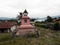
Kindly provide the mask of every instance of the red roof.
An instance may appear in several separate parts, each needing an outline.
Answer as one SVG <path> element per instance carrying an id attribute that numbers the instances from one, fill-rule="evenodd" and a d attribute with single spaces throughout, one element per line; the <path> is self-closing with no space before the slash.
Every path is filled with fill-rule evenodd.
<path id="1" fill-rule="evenodd" d="M 1 22 L 0 25 L 0 29 L 3 28 L 12 28 L 10 27 L 14 25 L 18 23 L 14 22 Z"/>

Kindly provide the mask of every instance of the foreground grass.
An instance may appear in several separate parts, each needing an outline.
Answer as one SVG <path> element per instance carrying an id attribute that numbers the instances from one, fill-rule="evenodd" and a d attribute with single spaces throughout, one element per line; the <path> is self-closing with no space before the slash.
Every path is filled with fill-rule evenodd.
<path id="1" fill-rule="evenodd" d="M 26 37 L 21 38 L 17 37 L 18 38 L 13 38 L 9 35 L 11 34 L 6 33 L 0 34 L 0 45 L 60 45 L 60 31 L 55 31 L 48 29 L 46 29 L 39 27 L 38 28 L 40 32 L 40 37 L 36 38 L 32 37 L 33 38 L 24 38 Z"/>

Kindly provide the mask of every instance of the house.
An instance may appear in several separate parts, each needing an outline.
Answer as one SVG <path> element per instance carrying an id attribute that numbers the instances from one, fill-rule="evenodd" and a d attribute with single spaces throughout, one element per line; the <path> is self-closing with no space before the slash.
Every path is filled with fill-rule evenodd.
<path id="1" fill-rule="evenodd" d="M 5 21 L 7 22 L 0 22 L 0 32 L 4 33 L 5 32 L 10 32 L 10 28 L 14 25 L 18 23 L 14 22 L 11 22 Z"/>

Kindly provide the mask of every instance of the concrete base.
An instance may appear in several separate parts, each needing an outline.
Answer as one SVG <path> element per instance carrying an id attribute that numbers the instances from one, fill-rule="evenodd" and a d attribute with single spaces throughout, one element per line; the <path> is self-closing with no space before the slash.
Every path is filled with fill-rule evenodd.
<path id="1" fill-rule="evenodd" d="M 15 34 L 19 36 L 20 35 L 24 36 L 23 35 L 31 34 L 29 33 L 34 34 L 35 32 L 35 30 L 33 29 L 18 29 L 17 33 Z"/>

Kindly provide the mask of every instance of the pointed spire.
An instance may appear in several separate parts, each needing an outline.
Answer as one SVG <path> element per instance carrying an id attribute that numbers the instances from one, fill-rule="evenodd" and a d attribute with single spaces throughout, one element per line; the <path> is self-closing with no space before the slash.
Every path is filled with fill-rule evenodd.
<path id="1" fill-rule="evenodd" d="M 25 9 L 23 13 L 28 13 L 26 9 Z"/>

